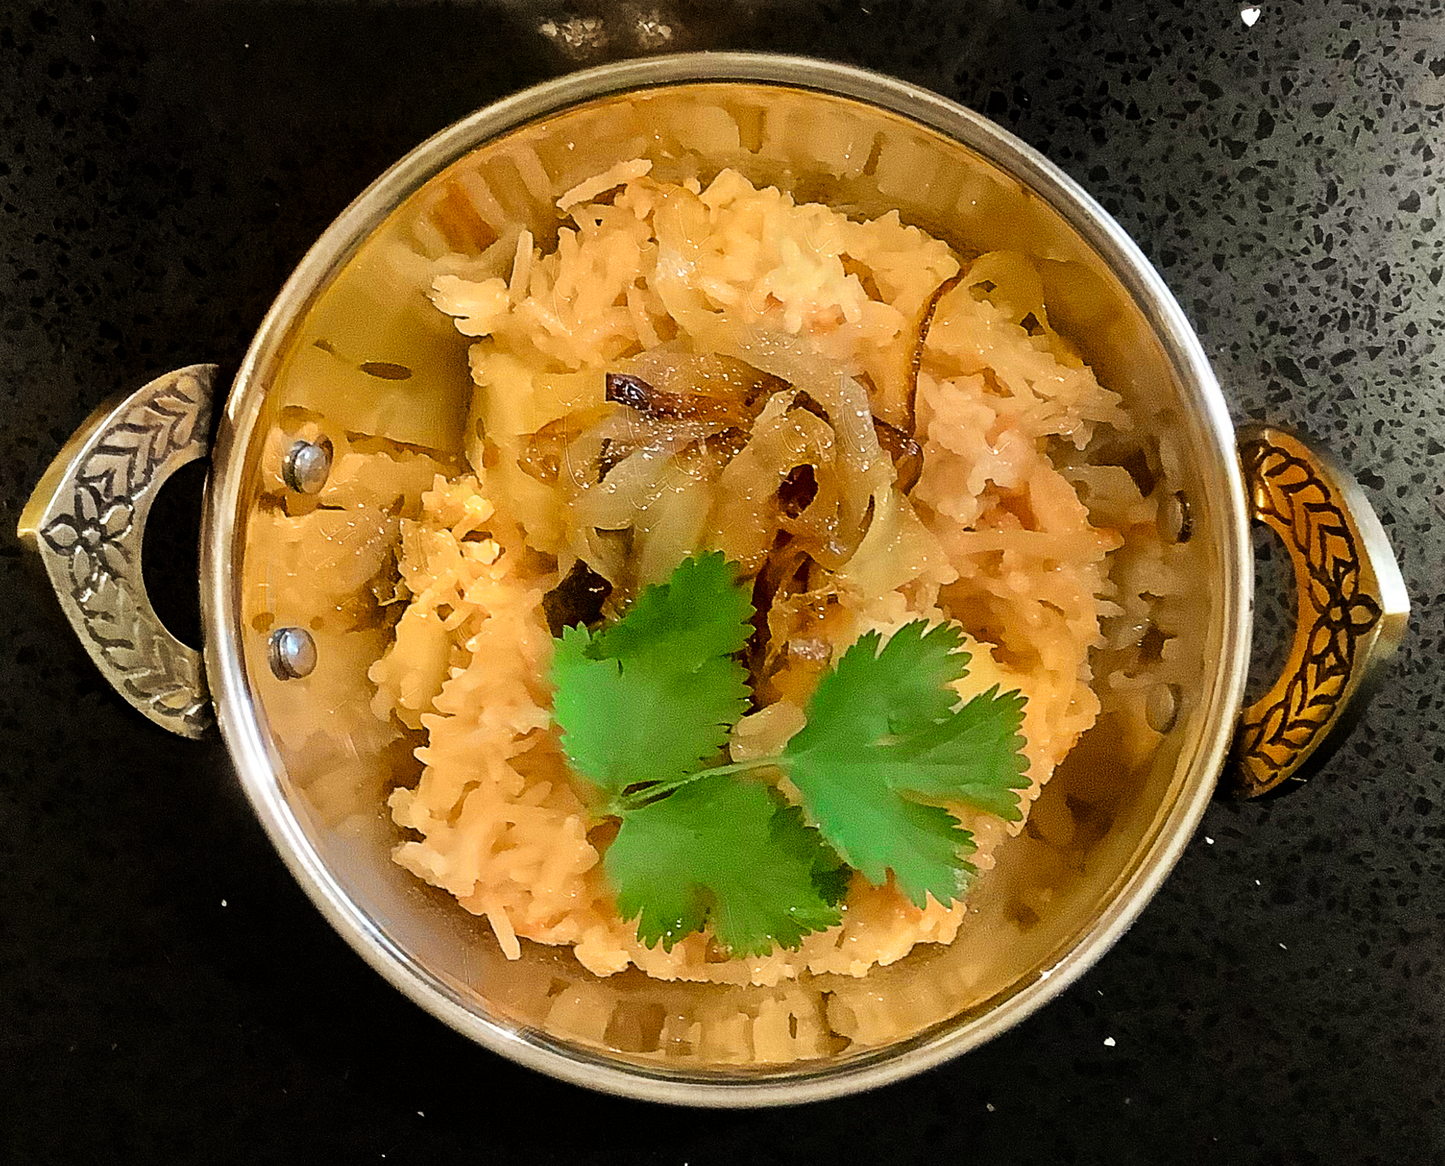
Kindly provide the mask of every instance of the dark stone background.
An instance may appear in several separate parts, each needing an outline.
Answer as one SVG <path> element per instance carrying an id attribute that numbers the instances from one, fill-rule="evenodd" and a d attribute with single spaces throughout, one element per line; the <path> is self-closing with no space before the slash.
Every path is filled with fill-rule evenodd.
<path id="1" fill-rule="evenodd" d="M 0 1161 L 13 1162 L 495 1161 L 669 1164 L 859 1161 L 1430 1163 L 1445 1161 L 1445 735 L 1443 731 L 1445 370 L 1435 338 L 1444 326 L 1445 8 L 1342 0 L 1266 0 L 1252 28 L 1232 0 L 1140 4 L 1057 0 L 554 4 L 5 1 L 0 6 L 0 603 Z M 618 1101 L 550 1082 L 469 1045 L 391 990 L 337 939 L 286 874 L 233 781 L 221 746 L 166 737 L 105 689 L 12 537 L 22 501 L 64 439 L 102 398 L 180 364 L 217 359 L 229 375 L 285 275 L 331 218 L 390 162 L 429 134 L 483 103 L 578 63 L 657 48 L 766 47 L 856 62 L 912 79 L 984 112 L 1051 156 L 1097 196 L 1154 259 L 1200 331 L 1238 419 L 1267 417 L 1323 436 L 1365 485 L 1403 561 L 1415 609 L 1408 642 L 1362 726 L 1308 791 L 1266 805 L 1214 805 L 1171 881 L 1119 947 L 1052 1006 L 978 1052 L 912 1082 L 798 1111 L 697 1113 Z M 151 552 L 161 605 L 181 627 L 194 626 L 195 499 L 173 490 Z M 598 21 L 587 43 L 565 42 L 585 17 Z M 634 34 L 652 16 L 673 34 Z"/>

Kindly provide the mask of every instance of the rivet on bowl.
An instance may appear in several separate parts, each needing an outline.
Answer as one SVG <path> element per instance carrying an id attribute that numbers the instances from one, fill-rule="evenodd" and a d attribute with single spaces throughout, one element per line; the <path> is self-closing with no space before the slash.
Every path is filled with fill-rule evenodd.
<path id="1" fill-rule="evenodd" d="M 299 440 L 293 444 L 283 460 L 282 475 L 287 487 L 294 492 L 311 495 L 319 493 L 326 484 L 333 459 L 333 448 L 330 440 L 323 436 L 314 442 Z"/>
<path id="2" fill-rule="evenodd" d="M 268 662 L 273 673 L 280 681 L 303 678 L 313 671 L 317 663 L 317 650 L 313 637 L 303 628 L 283 627 L 272 631 L 268 641 Z"/>

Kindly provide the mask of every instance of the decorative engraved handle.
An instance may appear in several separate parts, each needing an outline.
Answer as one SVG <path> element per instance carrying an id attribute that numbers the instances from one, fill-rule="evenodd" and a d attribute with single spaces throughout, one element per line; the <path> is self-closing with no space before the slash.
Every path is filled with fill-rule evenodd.
<path id="1" fill-rule="evenodd" d="M 1282 675 L 1265 695 L 1244 711 L 1233 743 L 1231 791 L 1239 797 L 1254 797 L 1305 779 L 1311 759 L 1317 765 L 1329 751 L 1320 747 L 1334 740 L 1364 704 L 1373 676 L 1398 647 L 1404 635 L 1410 605 L 1402 577 L 1382 527 L 1364 495 L 1348 474 L 1298 436 L 1274 427 L 1250 426 L 1239 432 L 1239 450 L 1253 517 L 1277 532 L 1293 561 L 1298 602 L 1295 634 Z"/>
<path id="2" fill-rule="evenodd" d="M 201 654 L 178 641 L 159 621 L 145 590 L 140 563 L 145 525 L 155 493 L 178 468 L 206 454 L 215 365 L 196 365 L 164 375 L 123 400 L 102 406 L 65 445 L 40 481 L 22 513 L 18 532 L 41 556 L 65 614 L 103 675 L 126 699 L 155 722 L 185 737 L 200 737 L 213 721 Z"/>

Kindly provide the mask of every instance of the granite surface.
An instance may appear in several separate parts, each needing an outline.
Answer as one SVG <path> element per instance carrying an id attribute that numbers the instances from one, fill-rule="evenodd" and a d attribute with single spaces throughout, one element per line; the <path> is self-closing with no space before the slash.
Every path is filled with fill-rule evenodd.
<path id="1" fill-rule="evenodd" d="M 1445 9 L 1440 4 L 1270 0 L 1262 4 L 1054 0 L 554 4 L 57 2 L 0 4 L 0 619 L 0 1161 L 17 1162 L 495 1161 L 702 1164 L 837 1161 L 1431 1163 L 1445 1160 L 1445 526 L 1445 361 L 1436 339 L 1445 327 Z M 1053 1005 L 964 1060 L 867 1096 L 785 1112 L 692 1112 L 622 1102 L 554 1083 L 471 1046 L 395 993 L 331 932 L 285 871 L 243 800 L 218 741 L 182 742 L 151 726 L 104 687 L 12 535 L 21 505 L 46 463 L 96 403 L 165 369 L 208 359 L 233 372 L 270 299 L 312 239 L 383 168 L 417 142 L 478 105 L 574 65 L 643 51 L 743 46 L 810 53 L 893 72 L 984 112 L 1053 158 L 1101 200 L 1157 264 L 1201 334 L 1238 420 L 1269 417 L 1324 437 L 1362 482 L 1401 558 L 1414 604 L 1408 640 L 1362 725 L 1308 790 L 1268 804 L 1214 804 L 1169 883 L 1118 947 Z M 198 474 L 166 501 L 147 553 L 161 610 L 193 637 Z"/>

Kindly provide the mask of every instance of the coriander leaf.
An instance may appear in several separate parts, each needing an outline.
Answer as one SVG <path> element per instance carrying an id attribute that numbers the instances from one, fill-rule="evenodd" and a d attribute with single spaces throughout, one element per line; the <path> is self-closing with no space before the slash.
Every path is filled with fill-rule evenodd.
<path id="1" fill-rule="evenodd" d="M 898 793 L 880 776 L 881 752 L 875 748 L 834 753 L 824 750 L 785 755 L 784 768 L 804 798 L 808 817 L 816 823 L 821 834 L 846 862 L 876 886 L 884 884 L 891 869 L 900 890 L 917 906 L 924 907 L 928 893 L 945 905 L 962 894 L 969 867 L 963 858 L 974 849 L 971 836 L 944 808 L 917 803 Z"/>
<path id="2" fill-rule="evenodd" d="M 661 942 L 667 951 L 685 936 L 710 924 L 717 943 L 734 956 L 764 955 L 776 945 L 795 949 L 805 934 L 839 924 L 842 912 L 825 898 L 814 877 L 832 861 L 819 834 L 789 814 L 781 796 L 765 785 L 724 774 L 700 779 L 645 807 L 627 812 L 605 858 L 605 869 L 617 894 L 619 914 L 625 919 L 638 918 L 638 939 L 649 947 Z"/>
<path id="3" fill-rule="evenodd" d="M 566 629 L 557 641 L 551 674 L 555 690 L 552 715 L 562 730 L 561 744 L 574 770 L 615 797 L 631 784 L 679 779 L 715 756 L 726 741 L 729 729 L 746 708 L 747 690 L 744 670 L 734 661 L 719 656 L 690 669 L 672 668 L 651 658 L 619 660 L 591 656 L 597 640 L 581 626 Z"/>
<path id="4" fill-rule="evenodd" d="M 897 630 L 880 648 L 881 636 L 875 630 L 862 635 L 821 680 L 808 707 L 807 724 L 793 739 L 803 749 L 822 734 L 835 740 L 845 736 L 861 745 L 876 741 L 886 735 L 905 733 L 947 717 L 960 698 L 949 685 L 966 675 L 971 656 L 960 650 L 962 635 L 956 626 L 942 623 L 929 630 L 925 621 L 915 620 Z M 845 715 L 833 716 L 835 710 L 846 710 Z"/>
<path id="5" fill-rule="evenodd" d="M 687 558 L 676 568 L 667 583 L 646 587 L 619 622 L 599 633 L 593 655 L 621 659 L 651 659 L 677 669 L 695 669 L 707 661 L 740 652 L 752 634 L 750 588 L 739 584 L 736 567 L 721 552 Z"/>
<path id="6" fill-rule="evenodd" d="M 860 638 L 821 679 L 806 711 L 807 723 L 787 744 L 779 763 L 802 794 L 806 815 L 844 860 L 878 886 L 891 870 L 901 891 L 921 907 L 929 894 L 944 904 L 960 896 L 971 868 L 965 859 L 973 849 L 972 837 L 946 809 L 924 801 L 961 801 L 1010 819 L 1018 819 L 1016 790 L 1029 784 L 1021 775 L 1028 762 L 1019 755 L 1023 698 L 1015 692 L 999 698 L 996 687 L 959 709 L 952 683 L 966 673 L 967 656 L 956 650 L 962 639 L 954 629 L 924 632 L 922 620 L 902 627 L 879 651 L 880 635 L 871 632 Z"/>
<path id="7" fill-rule="evenodd" d="M 816 855 L 812 872 L 813 882 L 824 901 L 831 906 L 840 903 L 846 895 L 853 872 L 832 847 L 823 842 L 818 832 L 808 825 L 800 809 L 791 805 L 782 805 L 774 819 L 774 832 L 792 846 L 816 845 Z"/>
<path id="8" fill-rule="evenodd" d="M 1029 788 L 1028 759 L 1021 751 L 1026 741 L 1019 733 L 1025 699 L 1017 690 L 1000 695 L 997 684 L 984 693 L 976 695 L 948 719 L 884 749 L 893 756 L 880 764 L 880 772 L 892 789 L 923 797 L 965 803 L 1009 821 L 1021 820 L 1016 790 Z"/>
<path id="9" fill-rule="evenodd" d="M 924 621 L 916 620 L 898 629 L 889 639 L 871 669 L 879 692 L 886 695 L 890 733 L 901 734 L 946 717 L 958 702 L 958 695 L 949 685 L 967 675 L 971 654 L 962 650 L 963 634 L 958 625 L 943 623 L 928 629 Z"/>

